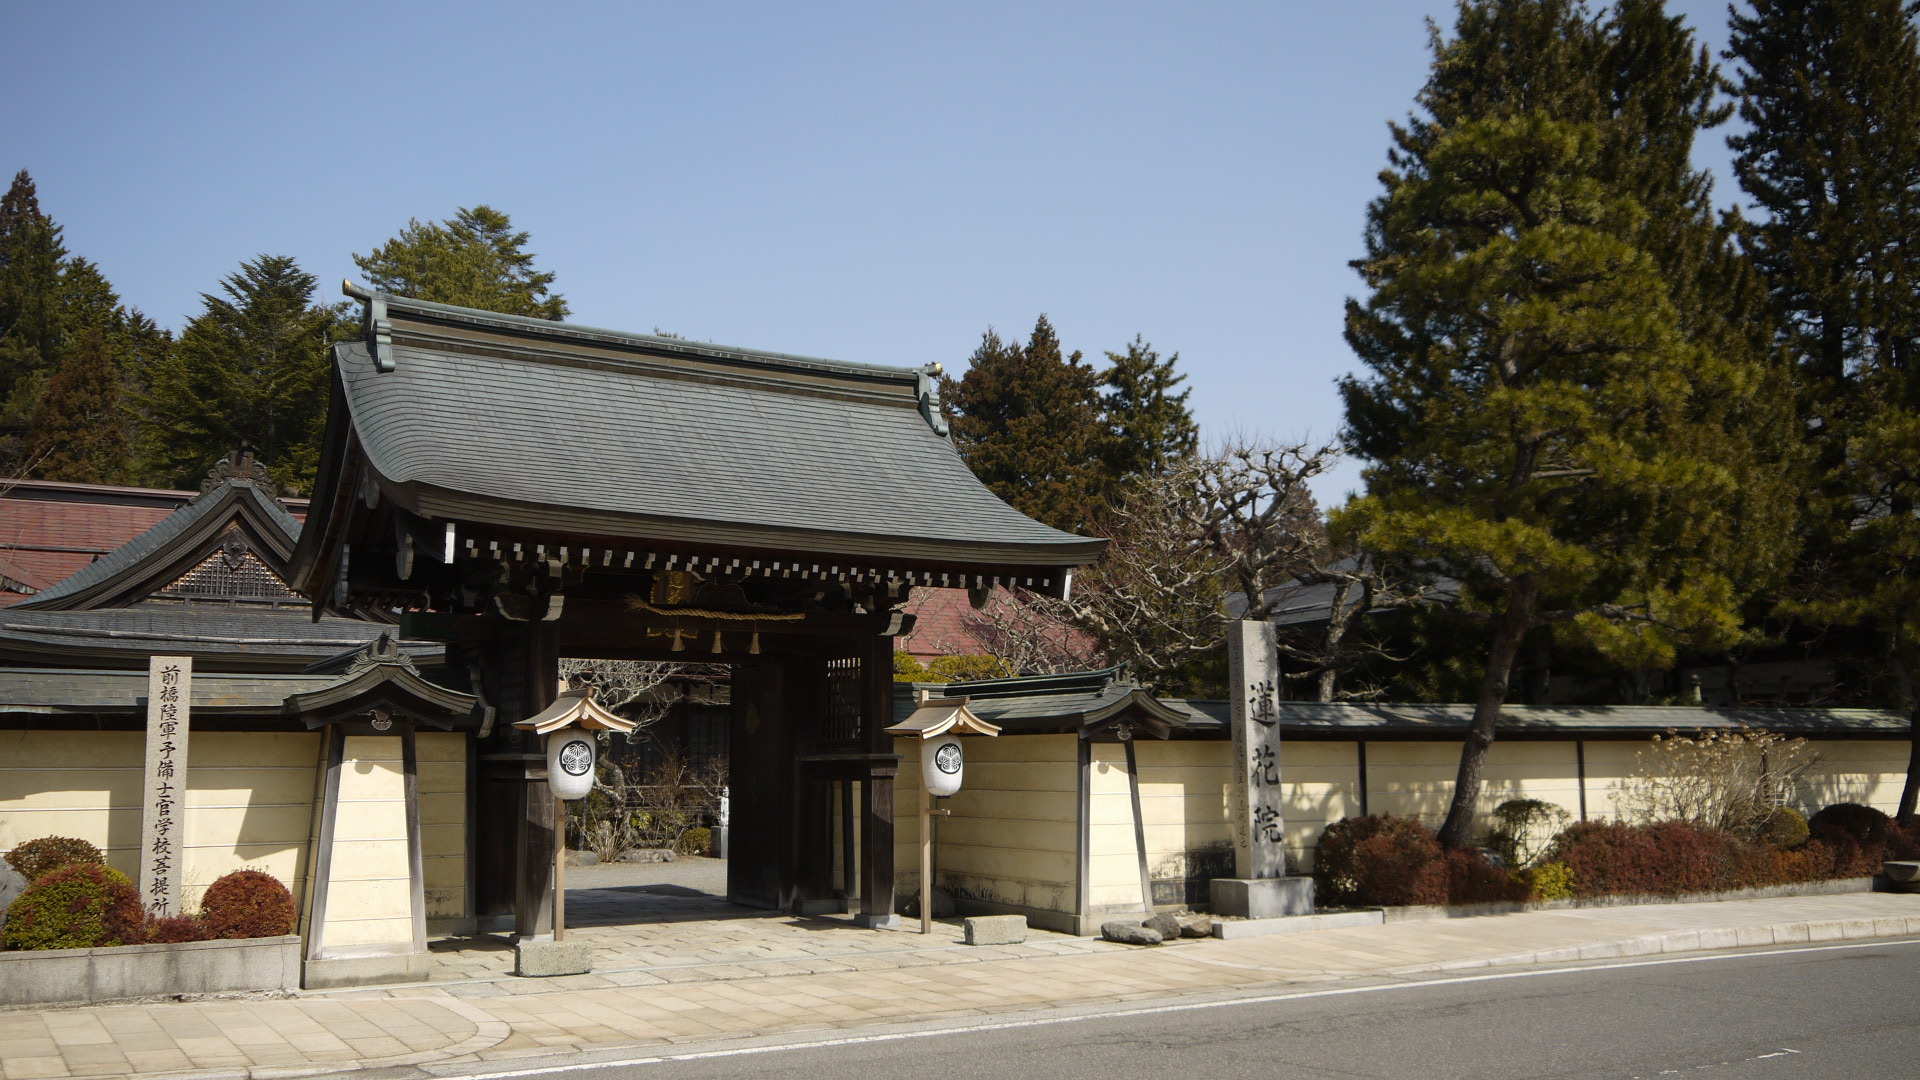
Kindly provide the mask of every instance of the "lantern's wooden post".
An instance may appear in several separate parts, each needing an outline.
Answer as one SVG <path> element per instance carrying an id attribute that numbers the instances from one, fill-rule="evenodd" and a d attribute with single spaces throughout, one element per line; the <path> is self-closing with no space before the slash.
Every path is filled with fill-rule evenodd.
<path id="1" fill-rule="evenodd" d="M 919 823 L 920 831 L 920 899 L 921 933 L 930 935 L 932 927 L 932 849 L 931 826 L 933 795 L 923 783 L 921 790 Z"/>
<path id="2" fill-rule="evenodd" d="M 565 940 L 565 871 L 567 811 L 564 800 L 555 797 L 555 806 L 557 839 L 554 870 L 554 940 L 561 941 Z"/>

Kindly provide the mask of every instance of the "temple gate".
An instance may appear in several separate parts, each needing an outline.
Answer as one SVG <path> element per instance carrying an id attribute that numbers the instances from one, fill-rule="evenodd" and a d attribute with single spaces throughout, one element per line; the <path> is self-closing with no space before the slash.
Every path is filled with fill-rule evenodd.
<path id="1" fill-rule="evenodd" d="M 741 903 L 803 912 L 836 901 L 833 785 L 858 787 L 860 923 L 879 927 L 894 919 L 892 689 L 893 637 L 909 627 L 902 609 L 913 586 L 968 588 L 977 599 L 1002 583 L 1060 596 L 1105 543 L 1057 531 L 1023 516 L 977 483 L 948 441 L 937 395 L 937 369 L 860 365 L 630 334 L 413 301 L 347 286 L 363 308 L 363 339 L 337 346 L 328 425 L 312 508 L 292 562 L 296 586 L 320 612 L 346 612 L 398 622 L 403 636 L 447 642 L 449 669 L 467 671 L 484 708 L 471 801 L 474 913 L 484 928 L 508 918 L 523 938 L 551 927 L 552 869 L 559 836 L 536 737 L 511 725 L 554 701 L 559 657 L 728 663 L 734 670 L 729 898 Z"/>

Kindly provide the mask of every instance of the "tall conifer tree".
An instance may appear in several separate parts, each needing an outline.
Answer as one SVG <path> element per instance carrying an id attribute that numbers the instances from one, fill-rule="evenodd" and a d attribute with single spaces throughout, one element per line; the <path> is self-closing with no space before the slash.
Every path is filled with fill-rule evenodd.
<path id="1" fill-rule="evenodd" d="M 1046 315 L 1040 315 L 1028 343 L 1004 342 L 991 329 L 985 333 L 962 379 L 947 379 L 942 396 L 950 411 L 954 445 L 977 477 L 1000 497 L 1035 519 L 1068 531 L 1086 531 L 1096 515 L 1103 486 L 1103 434 L 1100 422 L 1097 375 L 1078 351 L 1066 356 Z"/>
<path id="2" fill-rule="evenodd" d="M 33 410 L 28 436 L 28 460 L 35 476 L 80 483 L 119 484 L 130 480 L 130 447 L 119 372 L 111 353 L 106 329 L 95 326 L 76 335 Z"/>
<path id="3" fill-rule="evenodd" d="M 34 182 L 24 169 L 16 175 L 4 197 L 0 197 L 0 427 L 17 438 L 49 373 L 58 361 L 64 333 L 60 276 L 66 253 L 59 226 L 41 211 Z"/>
<path id="4" fill-rule="evenodd" d="M 533 269 L 534 254 L 524 250 L 531 234 L 513 229 L 508 215 L 484 205 L 460 209 L 452 220 L 441 222 L 410 221 L 398 236 L 367 255 L 353 255 L 354 261 L 375 288 L 416 299 L 553 320 L 563 320 L 570 312 L 563 297 L 550 291 L 555 274 Z"/>
<path id="5" fill-rule="evenodd" d="M 1737 88 L 1747 131 L 1730 139 L 1740 183 L 1764 215 L 1750 228 L 1750 246 L 1771 290 L 1779 336 L 1798 366 L 1801 420 L 1815 457 L 1807 517 L 1809 550 L 1790 611 L 1817 622 L 1862 627 L 1880 640 L 1887 687 L 1877 697 L 1912 711 L 1915 744 L 1898 812 L 1911 815 L 1920 791 L 1920 488 L 1920 38 L 1914 25 L 1920 6 L 1898 0 L 1751 0 L 1749 13 L 1734 12 L 1728 58 L 1738 63 Z"/>
<path id="6" fill-rule="evenodd" d="M 1110 366 L 1100 373 L 1099 382 L 1103 390 L 1100 405 L 1105 427 L 1103 463 L 1110 488 L 1136 476 L 1161 474 L 1173 463 L 1192 457 L 1197 450 L 1198 430 L 1187 404 L 1191 389 L 1177 389 L 1186 377 L 1176 371 L 1178 353 L 1162 359 L 1156 350 L 1139 335 L 1120 353 L 1106 352 Z M 1117 490 L 1109 490 L 1108 497 L 1117 496 Z"/>
<path id="7" fill-rule="evenodd" d="M 1465 846 L 1516 655 L 1526 636 L 1545 626 L 1628 664 L 1666 663 L 1682 638 L 1737 633 L 1739 601 L 1754 578 L 1780 563 L 1779 543 L 1761 525 L 1778 523 L 1785 488 L 1752 438 L 1768 377 L 1747 348 L 1728 348 L 1704 330 L 1705 267 L 1721 263 L 1701 179 L 1685 164 L 1694 130 L 1712 119 L 1713 70 L 1687 31 L 1654 0 L 1632 0 L 1603 20 L 1575 0 L 1464 0 L 1451 39 L 1433 32 L 1434 68 L 1407 125 L 1395 127 L 1383 195 L 1368 209 L 1367 256 L 1356 262 L 1372 294 L 1348 305 L 1347 338 L 1372 375 L 1342 380 L 1350 444 L 1368 460 L 1368 492 L 1337 520 L 1369 548 L 1461 582 L 1461 608 L 1489 628 L 1486 657 L 1442 842 Z M 1659 230 L 1678 228 L 1694 239 L 1662 244 Z"/>
<path id="8" fill-rule="evenodd" d="M 143 402 L 152 417 L 147 454 L 149 467 L 166 482 L 182 485 L 195 483 L 211 461 L 242 447 L 254 450 L 283 486 L 296 493 L 311 489 L 327 402 L 331 342 L 347 330 L 341 306 L 314 303 L 315 280 L 288 257 L 261 255 L 224 280 L 221 295 L 203 294 L 205 310 L 188 324 L 177 343 L 152 371 L 152 385 Z"/>

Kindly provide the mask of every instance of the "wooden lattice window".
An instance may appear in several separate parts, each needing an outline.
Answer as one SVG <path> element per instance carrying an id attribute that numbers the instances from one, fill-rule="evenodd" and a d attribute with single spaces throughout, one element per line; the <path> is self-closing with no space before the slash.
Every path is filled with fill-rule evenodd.
<path id="1" fill-rule="evenodd" d="M 827 669 L 826 692 L 822 742 L 831 745 L 857 745 L 861 739 L 861 694 L 860 661 L 856 658 L 828 661 Z"/>
<path id="2" fill-rule="evenodd" d="M 219 600 L 231 602 L 278 603 L 299 601 L 300 597 L 238 538 L 226 540 L 220 549 L 159 592 L 162 596 L 193 600 Z"/>

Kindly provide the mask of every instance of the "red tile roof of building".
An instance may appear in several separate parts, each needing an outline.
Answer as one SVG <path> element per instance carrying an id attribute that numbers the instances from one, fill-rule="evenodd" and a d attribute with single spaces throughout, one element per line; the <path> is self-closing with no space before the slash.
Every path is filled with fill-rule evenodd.
<path id="1" fill-rule="evenodd" d="M 67 577 L 137 537 L 198 495 L 194 491 L 85 484 L 54 481 L 18 480 L 0 489 L 0 608 L 17 603 Z M 282 500 L 296 518 L 305 516 L 306 499 Z"/>

